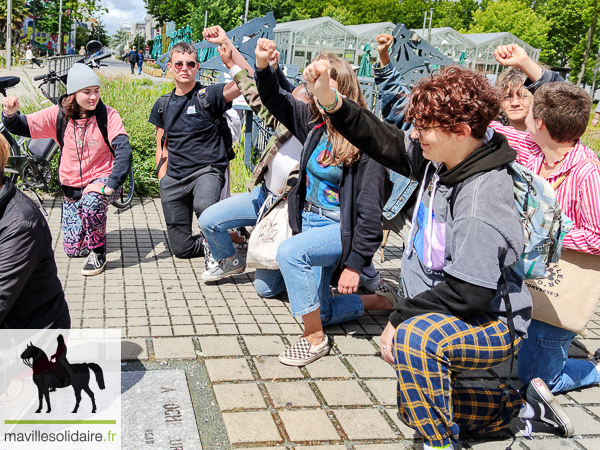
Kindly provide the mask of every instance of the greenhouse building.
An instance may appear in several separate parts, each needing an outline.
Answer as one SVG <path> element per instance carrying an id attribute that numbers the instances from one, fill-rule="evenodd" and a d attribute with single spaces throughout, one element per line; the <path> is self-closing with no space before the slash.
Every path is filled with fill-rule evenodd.
<path id="1" fill-rule="evenodd" d="M 274 31 L 274 39 L 282 56 L 282 61 L 286 64 L 295 64 L 302 70 L 319 52 L 330 51 L 336 53 L 351 63 L 359 66 L 366 44 L 371 44 L 371 59 L 377 58 L 375 40 L 378 35 L 384 33 L 391 34 L 397 25 L 390 22 L 345 26 L 330 17 L 317 18 L 276 24 Z M 496 75 L 502 70 L 492 55 L 496 46 L 516 43 L 523 47 L 533 60 L 538 61 L 540 51 L 507 32 L 467 34 L 462 34 L 450 27 L 432 29 L 430 37 L 428 30 L 412 30 L 423 38 L 430 40 L 431 45 L 456 62 L 476 70 Z"/>

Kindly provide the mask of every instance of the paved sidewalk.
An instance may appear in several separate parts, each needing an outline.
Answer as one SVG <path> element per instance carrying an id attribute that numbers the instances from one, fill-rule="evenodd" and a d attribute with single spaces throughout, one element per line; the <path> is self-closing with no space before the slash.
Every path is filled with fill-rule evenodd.
<path id="1" fill-rule="evenodd" d="M 45 199 L 55 244 L 59 275 L 64 286 L 75 328 L 122 328 L 124 339 L 133 342 L 124 348 L 123 360 L 140 360 L 147 371 L 169 365 L 192 365 L 206 375 L 206 388 L 188 371 L 187 375 L 203 446 L 207 448 L 267 448 L 277 446 L 300 448 L 318 445 L 320 450 L 396 450 L 413 447 L 414 432 L 397 419 L 395 407 L 395 373 L 380 357 L 377 339 L 388 319 L 386 314 L 369 313 L 357 321 L 327 328 L 326 332 L 336 339 L 332 354 L 302 369 L 280 365 L 275 357 L 290 343 L 294 343 L 301 331 L 300 320 L 290 316 L 287 298 L 261 299 L 252 287 L 253 271 L 214 283 L 204 283 L 200 278 L 204 259 L 180 260 L 173 257 L 168 245 L 160 199 L 137 198 L 131 209 L 120 211 L 110 207 L 108 219 L 108 267 L 103 275 L 85 278 L 80 273 L 82 260 L 67 258 L 62 249 L 60 199 Z M 533 440 L 523 439 L 517 428 L 520 422 L 515 421 L 511 432 L 463 441 L 464 447 L 483 450 L 516 449 L 577 449 L 600 450 L 600 386 L 559 396 L 575 425 L 576 437 L 568 439 L 556 437 L 542 426 L 536 427 Z M 570 351 L 574 357 L 586 358 L 600 346 L 600 312 L 598 308 L 586 339 L 579 339 Z M 399 272 L 401 252 L 397 247 L 398 239 L 392 233 L 385 252 L 387 261 L 377 265 L 385 279 L 396 282 Z M 498 369 L 465 374 L 460 383 L 497 385 L 508 369 L 506 365 Z M 211 403 L 217 414 L 210 420 L 204 416 L 197 395 L 204 395 L 203 403 Z M 205 432 L 211 426 L 225 430 L 222 444 Z"/>

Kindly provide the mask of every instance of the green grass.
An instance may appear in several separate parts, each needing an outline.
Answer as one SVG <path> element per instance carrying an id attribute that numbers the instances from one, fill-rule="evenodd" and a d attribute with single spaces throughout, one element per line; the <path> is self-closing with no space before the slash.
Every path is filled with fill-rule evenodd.
<path id="1" fill-rule="evenodd" d="M 121 117 L 128 135 L 133 153 L 133 164 L 136 194 L 144 196 L 159 196 L 159 185 L 155 173 L 156 136 L 155 131 L 155 126 L 148 122 L 149 115 L 154 104 L 160 96 L 169 92 L 174 88 L 173 83 L 154 83 L 148 79 L 137 79 L 121 75 L 109 75 L 99 74 L 102 84 L 101 94 L 103 102 L 117 110 Z M 250 173 L 244 164 L 243 143 L 235 146 L 236 158 L 231 161 L 231 192 L 244 192 Z M 40 91 L 36 89 L 31 91 L 21 99 L 21 111 L 26 114 L 51 106 L 50 102 L 41 95 Z M 57 179 L 58 154 L 52 163 L 54 178 L 51 186 L 53 190 L 58 191 L 59 187 Z"/>

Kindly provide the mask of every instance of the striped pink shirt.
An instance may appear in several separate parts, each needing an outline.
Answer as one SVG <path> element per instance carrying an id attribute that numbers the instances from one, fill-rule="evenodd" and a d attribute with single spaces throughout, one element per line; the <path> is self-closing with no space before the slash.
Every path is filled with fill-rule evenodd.
<path id="1" fill-rule="evenodd" d="M 556 190 L 558 201 L 564 214 L 573 220 L 573 228 L 564 239 L 563 246 L 569 249 L 586 253 L 600 255 L 600 166 L 590 161 L 579 163 L 586 159 L 598 159 L 594 152 L 579 140 L 571 150 L 557 172 L 550 174 L 546 178 L 549 183 L 553 184 L 561 174 L 570 171 L 568 175 Z M 535 173 L 539 174 L 544 157 L 543 153 L 540 147 L 532 141 L 527 131 L 520 131 L 508 126 L 504 126 L 495 120 L 489 127 L 506 136 L 511 147 L 518 151 L 518 156 L 516 161 Z"/>

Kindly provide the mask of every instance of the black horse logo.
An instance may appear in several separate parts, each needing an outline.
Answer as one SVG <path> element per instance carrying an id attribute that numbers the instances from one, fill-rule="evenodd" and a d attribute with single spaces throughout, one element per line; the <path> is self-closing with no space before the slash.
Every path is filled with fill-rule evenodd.
<path id="1" fill-rule="evenodd" d="M 92 402 L 92 413 L 96 413 L 96 407 L 94 394 L 89 386 L 90 377 L 89 368 L 95 373 L 96 380 L 101 390 L 105 389 L 103 373 L 101 367 L 96 363 L 69 364 L 66 358 L 67 349 L 62 334 L 57 337 L 58 344 L 57 351 L 49 360 L 44 351 L 34 346 L 31 342 L 21 355 L 24 363 L 33 369 L 33 380 L 38 389 L 39 401 L 39 406 L 35 413 L 40 413 L 43 405 L 43 397 L 45 397 L 47 405 L 46 413 L 50 413 L 51 409 L 49 394 L 59 388 L 73 387 L 75 393 L 76 403 L 73 413 L 77 413 L 80 403 L 82 390 L 86 391 Z"/>

